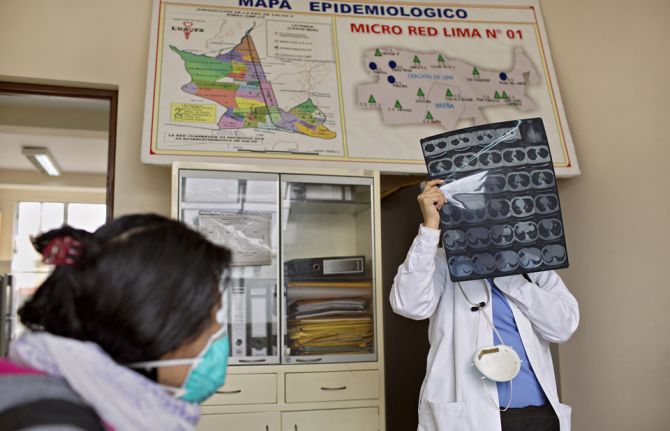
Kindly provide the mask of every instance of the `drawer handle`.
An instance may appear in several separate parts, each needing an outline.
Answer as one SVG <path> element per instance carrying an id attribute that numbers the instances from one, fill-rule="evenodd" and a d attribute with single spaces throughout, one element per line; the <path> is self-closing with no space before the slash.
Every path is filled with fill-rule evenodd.
<path id="1" fill-rule="evenodd" d="M 239 359 L 239 362 L 242 363 L 259 363 L 264 362 L 267 360 L 265 359 Z"/>
<path id="2" fill-rule="evenodd" d="M 343 390 L 347 389 L 347 386 L 335 387 L 323 387 L 322 385 L 321 390 L 328 391 L 334 391 Z"/>
<path id="3" fill-rule="evenodd" d="M 296 362 L 318 362 L 322 360 L 322 358 L 316 358 L 308 359 L 298 358 L 297 357 Z"/>
<path id="4" fill-rule="evenodd" d="M 230 390 L 226 391 L 226 390 L 217 391 L 217 393 L 224 394 L 238 394 L 242 392 L 241 388 L 236 390 Z"/>

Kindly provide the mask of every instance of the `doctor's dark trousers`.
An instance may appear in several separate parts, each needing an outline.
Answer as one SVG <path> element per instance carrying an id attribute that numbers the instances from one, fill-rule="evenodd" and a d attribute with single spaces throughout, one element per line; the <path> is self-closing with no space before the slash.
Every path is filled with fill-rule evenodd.
<path id="1" fill-rule="evenodd" d="M 550 404 L 546 404 L 542 406 L 531 406 L 520 408 L 510 408 L 506 411 L 500 413 L 501 419 L 502 431 L 559 431 L 559 421 L 557 416 Z"/>

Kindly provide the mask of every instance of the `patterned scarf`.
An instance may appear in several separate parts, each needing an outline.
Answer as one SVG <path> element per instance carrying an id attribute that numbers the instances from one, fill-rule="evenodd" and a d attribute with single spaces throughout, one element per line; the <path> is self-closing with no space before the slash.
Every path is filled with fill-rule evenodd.
<path id="1" fill-rule="evenodd" d="M 199 418 L 199 406 L 179 400 L 168 393 L 156 383 L 129 369 L 116 363 L 97 344 L 57 336 L 44 332 L 27 332 L 11 344 L 9 357 L 13 362 L 42 371 L 52 376 L 64 378 L 71 388 L 87 403 L 91 406 L 106 424 L 116 430 L 193 430 Z"/>

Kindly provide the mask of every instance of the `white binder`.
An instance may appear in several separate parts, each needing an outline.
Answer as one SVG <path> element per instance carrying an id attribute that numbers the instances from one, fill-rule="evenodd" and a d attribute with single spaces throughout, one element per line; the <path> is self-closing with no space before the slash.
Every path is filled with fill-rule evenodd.
<path id="1" fill-rule="evenodd" d="M 269 310 L 270 305 L 268 295 L 268 289 L 264 287 L 249 288 L 250 312 L 250 336 L 251 356 L 265 356 L 269 355 L 268 348 L 269 340 L 268 335 L 268 324 L 270 315 Z"/>
<path id="2" fill-rule="evenodd" d="M 230 329 L 231 351 L 231 356 L 236 357 L 247 356 L 247 333 L 246 329 L 247 321 L 247 288 L 244 286 L 236 286 L 231 287 L 230 302 L 231 300 L 230 310 Z"/>

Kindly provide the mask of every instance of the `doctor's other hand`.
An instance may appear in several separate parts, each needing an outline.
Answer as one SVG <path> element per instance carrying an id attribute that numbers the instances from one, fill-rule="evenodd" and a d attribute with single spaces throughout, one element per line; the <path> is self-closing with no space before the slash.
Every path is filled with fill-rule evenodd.
<path id="1" fill-rule="evenodd" d="M 445 181 L 438 179 L 436 180 L 427 181 L 424 186 L 422 193 L 418 195 L 417 199 L 421 209 L 424 220 L 423 226 L 434 229 L 438 229 L 440 219 L 439 210 L 446 204 L 447 200 L 439 189 L 438 187 Z"/>

